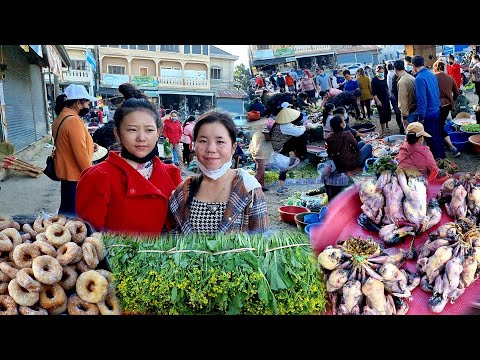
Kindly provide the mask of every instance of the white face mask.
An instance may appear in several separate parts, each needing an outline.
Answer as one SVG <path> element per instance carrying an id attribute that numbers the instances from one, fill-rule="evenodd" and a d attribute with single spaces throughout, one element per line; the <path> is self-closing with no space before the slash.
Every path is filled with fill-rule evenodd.
<path id="1" fill-rule="evenodd" d="M 204 167 L 199 160 L 198 164 L 200 170 L 201 170 L 204 175 L 214 180 L 216 180 L 223 176 L 232 165 L 232 158 L 230 158 L 230 160 L 223 165 L 219 169 L 213 170 L 209 170 Z"/>

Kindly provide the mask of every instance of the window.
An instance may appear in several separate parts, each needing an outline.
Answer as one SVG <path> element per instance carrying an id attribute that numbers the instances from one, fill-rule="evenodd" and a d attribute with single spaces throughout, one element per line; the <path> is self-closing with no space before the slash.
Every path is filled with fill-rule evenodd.
<path id="1" fill-rule="evenodd" d="M 109 45 L 110 48 L 119 48 L 119 45 Z"/>
<path id="2" fill-rule="evenodd" d="M 126 67 L 121 65 L 108 65 L 108 73 L 110 74 L 114 74 L 125 75 L 126 73 Z"/>
<path id="3" fill-rule="evenodd" d="M 140 50 L 148 50 L 148 45 L 137 45 L 137 49 Z"/>
<path id="4" fill-rule="evenodd" d="M 136 45 L 129 45 L 130 50 L 131 49 L 135 49 L 134 50 L 136 49 Z"/>
<path id="5" fill-rule="evenodd" d="M 160 45 L 160 51 L 170 52 L 174 52 L 178 53 L 179 51 L 179 45 Z"/>
<path id="6" fill-rule="evenodd" d="M 128 49 L 129 47 L 129 45 L 121 45 L 119 46 L 123 49 Z"/>
<path id="7" fill-rule="evenodd" d="M 86 70 L 86 61 L 84 60 L 71 60 L 71 65 L 72 63 L 71 69 L 74 70 Z"/>
<path id="8" fill-rule="evenodd" d="M 200 45 L 192 45 L 192 54 L 201 54 L 201 50 L 202 46 Z"/>
<path id="9" fill-rule="evenodd" d="M 213 80 L 217 80 L 221 79 L 221 69 L 219 68 L 211 68 L 211 79 Z"/>
<path id="10" fill-rule="evenodd" d="M 148 68 L 146 67 L 140 67 L 140 71 L 139 71 L 141 76 L 147 76 L 148 74 Z"/>
<path id="11" fill-rule="evenodd" d="M 151 51 L 156 51 L 156 45 L 148 45 L 148 50 Z"/>
<path id="12" fill-rule="evenodd" d="M 267 50 L 269 49 L 269 45 L 257 45 L 257 50 Z"/>
<path id="13" fill-rule="evenodd" d="M 184 53 L 186 54 L 190 54 L 191 50 L 190 49 L 190 45 L 184 45 Z"/>
<path id="14" fill-rule="evenodd" d="M 203 55 L 208 55 L 209 53 L 208 48 L 210 47 L 207 45 L 203 45 Z"/>

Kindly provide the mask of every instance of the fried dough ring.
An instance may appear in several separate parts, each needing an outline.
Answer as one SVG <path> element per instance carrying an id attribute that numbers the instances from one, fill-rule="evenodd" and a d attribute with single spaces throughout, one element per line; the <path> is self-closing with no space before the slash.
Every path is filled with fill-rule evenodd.
<path id="1" fill-rule="evenodd" d="M 78 277 L 77 273 L 73 267 L 69 266 L 64 266 L 63 269 L 62 275 L 62 279 L 58 282 L 65 290 L 69 290 L 73 288 L 76 284 L 77 279 Z"/>
<path id="2" fill-rule="evenodd" d="M 81 273 L 83 273 L 93 269 L 89 267 L 86 263 L 84 259 L 82 259 L 82 260 L 75 264 L 77 270 Z"/>
<path id="3" fill-rule="evenodd" d="M 20 233 L 16 229 L 12 228 L 8 228 L 1 231 L 0 232 L 0 237 L 2 234 L 5 235 L 12 241 L 13 247 L 17 247 L 16 246 L 21 244 L 22 243 L 22 239 Z"/>
<path id="4" fill-rule="evenodd" d="M 24 306 L 20 306 L 19 305 L 18 310 L 21 315 L 48 315 L 48 311 L 47 310 L 43 308 L 38 306 L 39 305 L 35 305 L 31 307 Z"/>
<path id="5" fill-rule="evenodd" d="M 26 291 L 21 287 L 16 279 L 12 279 L 8 285 L 8 291 L 9 295 L 13 298 L 18 305 L 29 306 L 33 306 L 39 299 L 39 292 L 30 292 Z"/>
<path id="6" fill-rule="evenodd" d="M 12 279 L 10 277 L 1 270 L 0 271 L 0 282 L 8 282 Z"/>
<path id="7" fill-rule="evenodd" d="M 85 262 L 88 266 L 89 268 L 94 269 L 95 269 L 99 262 L 95 246 L 91 243 L 84 242 L 82 245 L 83 255 Z"/>
<path id="8" fill-rule="evenodd" d="M 108 286 L 108 282 L 106 278 L 94 270 L 90 270 L 79 275 L 76 284 L 76 291 L 78 295 L 81 299 L 90 303 L 97 303 L 105 299 L 107 294 Z"/>
<path id="9" fill-rule="evenodd" d="M 37 217 L 35 221 L 34 220 L 33 228 L 36 232 L 37 234 L 44 233 L 46 230 L 46 226 L 44 225 L 44 221 L 42 217 Z"/>
<path id="10" fill-rule="evenodd" d="M 3 234 L 0 233 L 0 251 L 3 252 L 10 252 L 12 249 L 13 251 L 13 243 L 12 241 L 7 235 Z"/>
<path id="11" fill-rule="evenodd" d="M 86 243 L 90 243 L 94 245 L 99 262 L 100 261 L 102 261 L 105 257 L 106 253 L 106 249 L 102 239 L 96 237 L 90 236 L 85 239 L 84 244 Z"/>
<path id="12" fill-rule="evenodd" d="M 120 304 L 117 298 L 113 293 L 109 293 L 104 300 L 98 303 L 97 305 L 99 310 L 102 315 L 119 315 L 123 314 L 121 309 Z"/>
<path id="13" fill-rule="evenodd" d="M 40 252 L 41 255 L 48 255 L 54 257 L 58 256 L 57 255 L 57 250 L 51 244 L 46 241 L 43 241 L 38 239 L 41 235 L 40 233 L 38 236 L 36 241 L 31 244 L 36 247 L 37 247 Z"/>
<path id="14" fill-rule="evenodd" d="M 17 278 L 16 277 L 16 276 L 19 270 L 15 267 L 15 263 L 10 261 L 5 261 L 0 263 L 0 270 L 5 274 L 11 279 Z"/>
<path id="15" fill-rule="evenodd" d="M 41 290 L 42 284 L 33 277 L 33 270 L 30 268 L 23 268 L 17 273 L 17 277 L 16 278 L 20 286 L 24 288 L 30 292 L 38 292 Z"/>
<path id="16" fill-rule="evenodd" d="M 57 249 L 57 255 L 56 257 L 59 262 L 62 266 L 65 266 L 71 263 L 75 258 L 78 252 L 82 251 L 81 249 L 76 243 L 72 242 L 68 242 Z"/>
<path id="17" fill-rule="evenodd" d="M 52 224 L 59 224 L 63 226 L 67 223 L 67 219 L 65 215 L 59 214 L 57 214 L 49 217 L 43 221 L 44 226 L 47 227 L 51 225 Z"/>
<path id="18" fill-rule="evenodd" d="M 11 217 L 7 216 L 0 216 L 0 231 L 7 228 L 13 228 L 14 226 L 14 221 Z"/>
<path id="19" fill-rule="evenodd" d="M 69 230 L 64 226 L 59 224 L 51 224 L 45 231 L 48 242 L 57 248 L 71 240 L 71 234 Z"/>
<path id="20" fill-rule="evenodd" d="M 67 307 L 69 315 L 99 315 L 99 309 L 97 305 L 92 303 L 87 302 L 81 299 L 77 294 L 73 294 L 73 295 L 69 297 Z"/>
<path id="21" fill-rule="evenodd" d="M 13 248 L 13 259 L 18 268 L 31 268 L 33 261 L 36 257 L 40 256 L 40 250 L 31 244 L 21 244 Z"/>
<path id="22" fill-rule="evenodd" d="M 0 282 L 0 294 L 7 294 L 8 292 L 8 286 L 9 282 Z"/>
<path id="23" fill-rule="evenodd" d="M 72 241 L 73 241 L 78 244 L 80 244 L 83 242 L 87 235 L 87 228 L 85 224 L 81 221 L 78 221 L 70 220 L 66 223 L 65 227 L 70 231 L 72 237 Z"/>
<path id="24" fill-rule="evenodd" d="M 32 239 L 36 239 L 37 233 L 32 227 L 30 224 L 26 223 L 25 223 L 22 228 L 24 232 L 30 234 L 30 235 Z"/>
<path id="25" fill-rule="evenodd" d="M 43 284 L 50 285 L 57 283 L 61 280 L 63 271 L 61 266 L 58 260 L 48 255 L 42 255 L 35 258 L 32 264 L 32 268 L 35 278 Z"/>
<path id="26" fill-rule="evenodd" d="M 36 241 L 39 241 L 44 242 L 49 244 L 48 239 L 46 237 L 46 233 L 44 232 L 40 233 L 38 233 L 36 237 Z"/>
<path id="27" fill-rule="evenodd" d="M 15 301 L 11 296 L 7 295 L 0 295 L 0 309 L 5 307 L 5 310 L 0 311 L 0 315 L 18 315 L 17 305 Z"/>
<path id="28" fill-rule="evenodd" d="M 63 288 L 58 284 L 54 284 L 52 285 L 44 285 L 41 289 L 39 298 L 39 302 L 40 306 L 50 311 L 57 309 L 63 305 L 67 301 L 67 297 Z"/>
<path id="29" fill-rule="evenodd" d="M 48 311 L 50 315 L 59 315 L 63 313 L 67 310 L 67 298 L 62 305 L 56 309 Z"/>

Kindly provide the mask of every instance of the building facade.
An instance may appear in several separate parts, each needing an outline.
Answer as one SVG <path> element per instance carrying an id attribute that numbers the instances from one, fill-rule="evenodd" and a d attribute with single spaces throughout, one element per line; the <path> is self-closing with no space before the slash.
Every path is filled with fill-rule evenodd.
<path id="1" fill-rule="evenodd" d="M 234 62 L 239 58 L 210 45 L 99 45 L 97 49 L 99 62 L 99 81 L 97 94 L 111 101 L 115 107 L 115 99 L 122 97 L 117 88 L 122 83 L 131 82 L 146 93 L 155 104 L 173 108 L 179 111 L 184 115 L 200 113 L 216 106 L 216 90 L 221 89 L 233 89 Z"/>

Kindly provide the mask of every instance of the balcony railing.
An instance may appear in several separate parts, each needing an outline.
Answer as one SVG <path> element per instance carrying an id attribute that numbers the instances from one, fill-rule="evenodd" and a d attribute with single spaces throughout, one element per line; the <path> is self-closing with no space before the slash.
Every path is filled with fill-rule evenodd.
<path id="1" fill-rule="evenodd" d="M 150 77 L 154 81 L 150 84 L 145 84 L 150 86 L 146 86 L 146 88 L 156 87 L 157 85 L 155 84 L 158 80 L 158 88 L 182 88 L 186 89 L 199 88 L 208 89 L 211 83 L 207 80 L 201 79 L 185 78 L 169 76 L 161 76 L 159 77 Z M 100 86 L 111 87 L 118 87 L 119 84 L 113 83 L 104 83 L 104 75 L 107 75 L 102 73 L 102 81 Z M 129 75 L 129 81 L 133 81 L 134 77 Z M 123 79 L 121 79 L 120 84 L 126 81 Z"/>
<path id="2" fill-rule="evenodd" d="M 89 82 L 90 80 L 90 71 L 82 70 L 71 70 L 64 72 L 64 80 L 67 81 Z"/>

